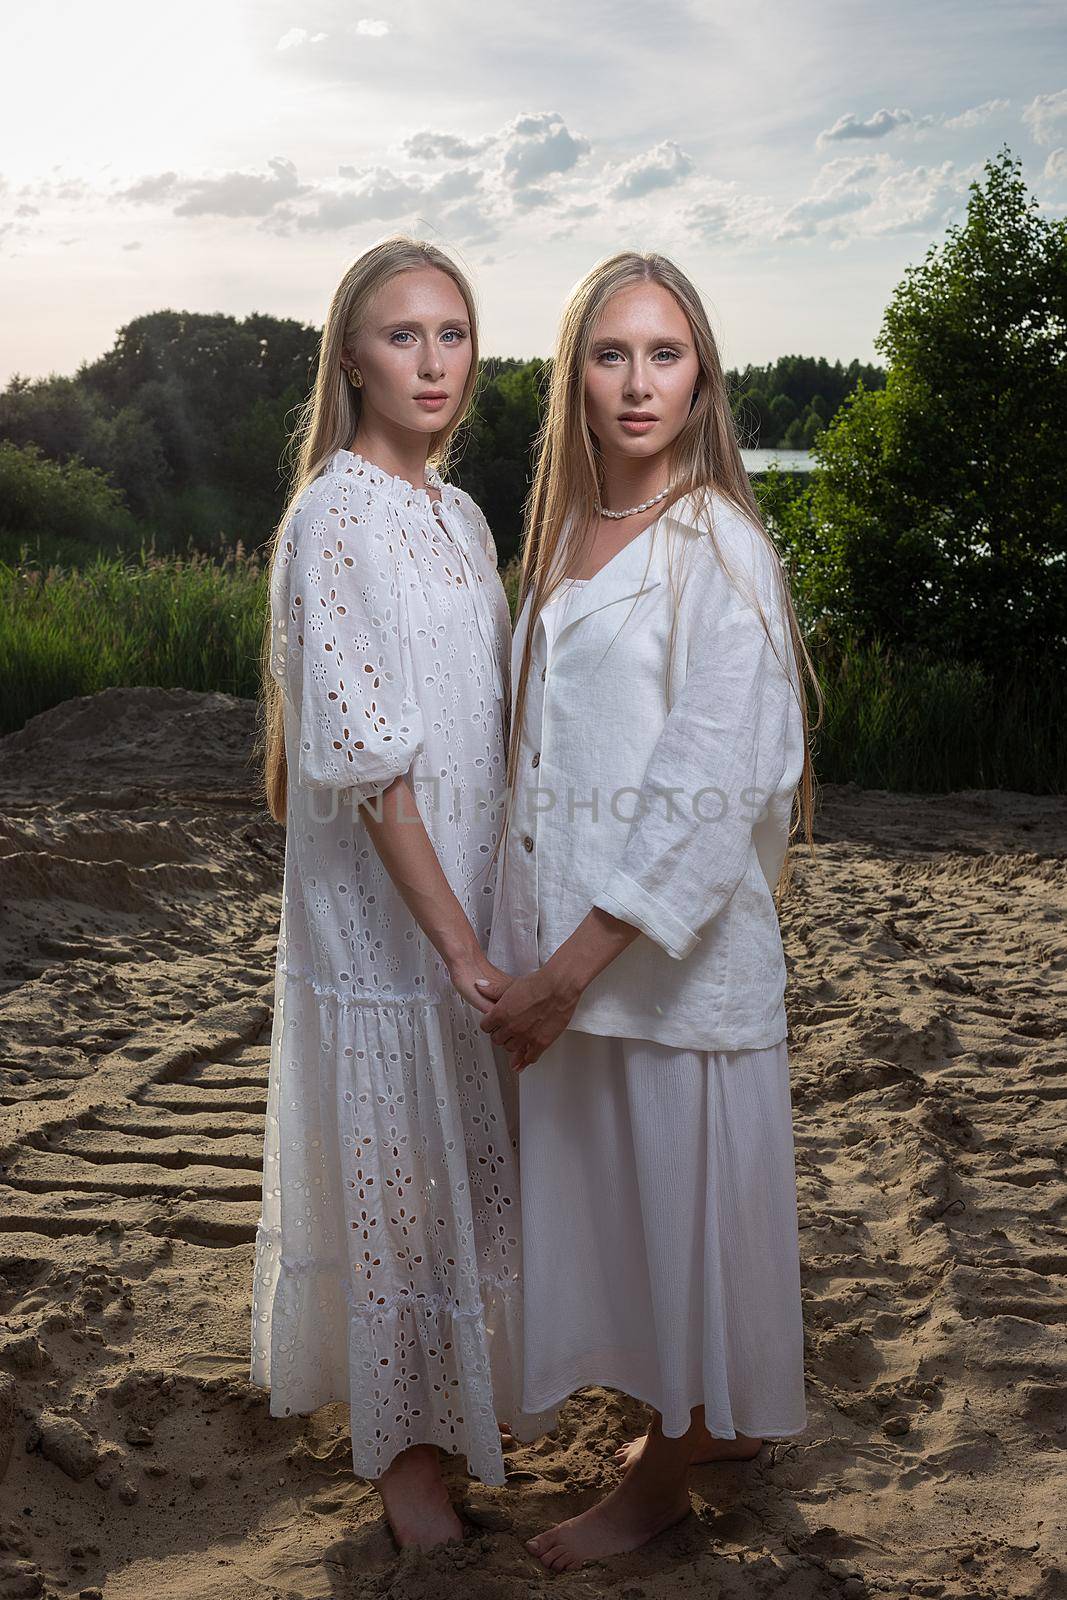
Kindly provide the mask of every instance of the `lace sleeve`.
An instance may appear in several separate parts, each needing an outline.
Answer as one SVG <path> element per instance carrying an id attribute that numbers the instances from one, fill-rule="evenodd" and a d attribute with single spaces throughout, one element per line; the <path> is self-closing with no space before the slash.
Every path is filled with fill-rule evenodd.
<path id="1" fill-rule="evenodd" d="M 424 740 L 422 711 L 409 686 L 399 554 L 392 534 L 374 501 L 337 476 L 325 474 L 295 510 L 288 534 L 293 549 L 289 589 L 289 626 L 297 655 L 293 674 L 294 698 L 299 698 L 299 755 L 297 781 L 305 786 L 349 790 L 355 804 L 372 798 L 409 769 Z"/>
<path id="2" fill-rule="evenodd" d="M 494 566 L 498 566 L 498 555 L 494 539 L 485 516 L 477 502 L 464 490 L 458 490 L 459 505 L 466 518 L 473 528 L 482 548 Z"/>

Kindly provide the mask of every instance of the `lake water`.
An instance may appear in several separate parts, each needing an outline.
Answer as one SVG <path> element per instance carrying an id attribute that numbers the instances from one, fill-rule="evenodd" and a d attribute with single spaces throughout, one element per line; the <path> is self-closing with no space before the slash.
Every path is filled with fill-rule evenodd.
<path id="1" fill-rule="evenodd" d="M 782 471 L 799 472 L 807 472 L 813 470 L 815 466 L 814 458 L 810 452 L 802 450 L 773 449 L 742 449 L 741 454 L 746 469 L 750 474 L 764 472 L 775 465 Z"/>

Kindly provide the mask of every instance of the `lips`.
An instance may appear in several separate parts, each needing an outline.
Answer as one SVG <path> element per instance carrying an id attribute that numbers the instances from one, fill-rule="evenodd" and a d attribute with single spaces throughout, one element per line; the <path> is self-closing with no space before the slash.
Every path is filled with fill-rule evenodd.
<path id="1" fill-rule="evenodd" d="M 657 415 L 651 413 L 641 412 L 629 412 L 620 414 L 619 420 L 626 422 L 653 422 L 659 420 Z"/>
<path id="2" fill-rule="evenodd" d="M 415 399 L 421 401 L 433 401 L 444 400 L 448 398 L 447 393 L 442 391 L 426 391 L 415 396 Z"/>

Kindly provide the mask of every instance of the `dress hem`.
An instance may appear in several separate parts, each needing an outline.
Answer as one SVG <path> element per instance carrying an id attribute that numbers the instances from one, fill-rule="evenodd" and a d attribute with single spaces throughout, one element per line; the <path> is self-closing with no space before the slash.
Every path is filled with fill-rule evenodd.
<path id="1" fill-rule="evenodd" d="M 584 1389 L 593 1386 L 615 1390 L 656 1410 L 664 1418 L 663 1433 L 665 1437 L 674 1438 L 683 1437 L 691 1424 L 691 1419 L 674 1431 L 667 1424 L 667 1416 L 658 1400 L 646 1393 L 641 1393 L 610 1378 L 593 1375 L 583 1377 L 552 1399 L 531 1406 L 524 1393 L 523 1402 L 523 1413 L 541 1415 L 557 1411 L 567 1399 Z M 798 1425 L 787 1427 L 735 1427 L 734 1433 L 722 1433 L 709 1426 L 707 1430 L 712 1437 L 733 1440 L 741 1433 L 750 1437 L 775 1438 L 789 1437 L 806 1431 L 810 1424 L 806 1414 L 804 1421 Z M 707 1399 L 701 1398 L 692 1402 L 688 1408 L 689 1412 L 701 1405 L 707 1406 Z"/>

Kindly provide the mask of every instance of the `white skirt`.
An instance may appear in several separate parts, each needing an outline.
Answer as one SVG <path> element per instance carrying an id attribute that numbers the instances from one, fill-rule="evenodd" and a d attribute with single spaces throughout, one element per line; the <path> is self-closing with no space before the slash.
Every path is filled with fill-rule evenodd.
<path id="1" fill-rule="evenodd" d="M 787 1041 L 751 1051 L 709 1052 L 568 1030 L 521 1074 L 520 1131 L 524 1274 L 524 1411 L 550 1412 L 575 1390 L 594 1384 L 619 1389 L 662 1413 L 664 1434 L 678 1438 L 690 1428 L 692 1408 L 704 1405 L 706 1427 L 716 1438 L 792 1436 L 806 1428 L 796 1186 Z"/>

